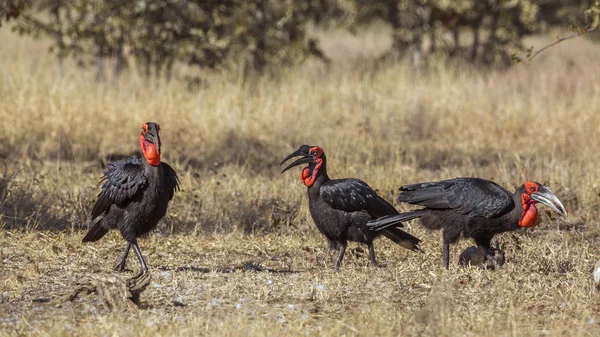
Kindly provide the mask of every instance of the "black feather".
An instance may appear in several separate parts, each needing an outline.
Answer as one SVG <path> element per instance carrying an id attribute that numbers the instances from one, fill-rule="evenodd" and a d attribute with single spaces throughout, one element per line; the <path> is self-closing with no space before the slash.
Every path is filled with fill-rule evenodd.
<path id="1" fill-rule="evenodd" d="M 367 225 L 371 230 L 377 231 L 392 227 L 397 227 L 402 226 L 402 222 L 404 222 L 418 218 L 422 216 L 423 212 L 419 210 L 415 211 L 406 212 L 394 215 L 386 216 L 376 219 L 369 221 Z"/>
<path id="2" fill-rule="evenodd" d="M 91 214 L 93 220 L 103 213 L 107 211 L 112 204 L 120 206 L 126 201 L 131 199 L 148 184 L 147 179 L 144 173 L 144 169 L 141 160 L 137 158 L 129 158 L 125 160 L 109 163 L 102 179 L 104 182 L 102 189 L 93 207 Z"/>
<path id="3" fill-rule="evenodd" d="M 166 214 L 169 202 L 173 197 L 175 191 L 179 189 L 179 181 L 176 173 L 171 166 L 162 162 L 158 165 L 154 165 L 144 159 L 130 158 L 125 160 L 109 163 L 101 180 L 103 182 L 102 189 L 92 209 L 91 214 L 93 223 L 83 240 L 83 242 L 100 240 L 110 229 L 118 229 L 128 244 L 125 252 L 115 270 L 124 270 L 130 247 L 134 249 L 143 273 L 148 270 L 137 243 L 137 238 L 143 236 L 152 231 Z M 158 123 L 148 122 L 143 125 L 142 137 L 144 142 L 153 142 L 157 147 L 160 143 Z"/>
<path id="4" fill-rule="evenodd" d="M 443 229 L 443 260 L 447 269 L 449 265 L 449 245 L 457 241 L 462 237 L 469 237 L 474 239 L 479 248 L 489 253 L 491 252 L 490 243 L 494 235 L 500 233 L 517 229 L 522 215 L 523 209 L 521 201 L 522 186 L 514 194 L 494 182 L 478 178 L 458 178 L 436 182 L 429 182 L 402 186 L 399 201 L 422 206 L 422 209 L 404 213 L 400 215 L 376 220 L 368 224 L 373 229 L 386 229 L 413 216 L 419 218 L 422 225 L 429 229 Z"/>
<path id="5" fill-rule="evenodd" d="M 397 244 L 403 247 L 411 250 L 416 251 L 420 250 L 419 244 L 421 240 L 412 235 L 408 233 L 393 227 L 382 230 L 382 235 L 391 240 Z"/>
<path id="6" fill-rule="evenodd" d="M 376 264 L 373 240 L 382 234 L 403 247 L 414 250 L 418 250 L 419 239 L 396 228 L 386 231 L 377 232 L 368 228 L 367 222 L 384 216 L 397 215 L 397 211 L 391 204 L 381 197 L 366 183 L 357 179 L 344 179 L 330 180 L 327 174 L 325 153 L 316 158 L 321 160 L 320 168 L 314 171 L 313 163 L 308 164 L 309 170 L 314 176 L 308 187 L 309 210 L 317 228 L 327 238 L 330 248 L 339 250 L 336 268 L 341 264 L 348 241 L 360 242 L 368 245 L 371 263 Z M 304 146 L 292 154 L 299 153 L 314 146 Z"/>
<path id="7" fill-rule="evenodd" d="M 400 195 L 398 199 L 399 201 L 422 206 L 431 209 L 451 209 L 459 213 L 475 217 L 476 216 L 490 218 L 500 217 L 513 209 L 515 205 L 513 199 L 513 194 L 495 183 L 487 180 L 476 178 L 457 178 L 455 179 L 402 186 Z"/>
<path id="8" fill-rule="evenodd" d="M 357 179 L 338 179 L 336 180 L 330 180 L 326 182 L 321 186 L 320 191 L 323 200 L 329 204 L 332 208 L 348 212 L 353 212 L 364 211 L 375 218 L 398 213 L 395 208 L 384 199 L 379 196 L 369 185 L 362 181 Z"/>
<path id="9" fill-rule="evenodd" d="M 169 200 L 172 200 L 174 193 L 174 192 L 179 191 L 179 180 L 177 175 L 174 169 L 169 165 L 167 163 L 161 162 L 164 171 L 165 181 L 168 188 L 169 196 Z"/>

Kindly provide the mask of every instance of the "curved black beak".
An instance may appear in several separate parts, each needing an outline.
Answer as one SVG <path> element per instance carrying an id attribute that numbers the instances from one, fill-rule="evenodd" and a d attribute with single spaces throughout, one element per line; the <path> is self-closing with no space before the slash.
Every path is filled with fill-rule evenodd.
<path id="1" fill-rule="evenodd" d="M 144 136 L 144 138 L 153 144 L 154 144 L 156 149 L 159 154 L 160 152 L 159 129 L 156 123 L 152 122 L 147 122 L 146 124 L 148 128 L 147 132 Z"/>
<path id="2" fill-rule="evenodd" d="M 283 173 L 293 167 L 300 165 L 314 162 L 315 159 L 313 155 L 308 154 L 308 152 L 304 145 L 297 150 L 284 158 L 280 165 L 283 165 L 285 162 L 294 157 L 302 156 L 302 158 L 300 158 L 293 162 L 289 165 L 283 169 L 281 173 Z"/>
<path id="3" fill-rule="evenodd" d="M 145 136 L 146 139 L 155 145 L 155 146 L 157 153 L 160 153 L 160 143 L 159 138 L 157 134 L 152 133 L 149 131 Z"/>
<path id="4" fill-rule="evenodd" d="M 558 198 L 550 189 L 550 188 L 544 185 L 541 185 L 538 190 L 538 191 L 531 194 L 532 199 L 549 207 L 554 211 L 562 216 L 567 217 L 567 212 L 561 202 Z"/>
<path id="5" fill-rule="evenodd" d="M 314 162 L 314 157 L 310 155 L 309 155 L 302 158 L 300 158 L 295 161 L 282 170 L 281 174 L 288 170 L 296 166 L 300 165 Z"/>

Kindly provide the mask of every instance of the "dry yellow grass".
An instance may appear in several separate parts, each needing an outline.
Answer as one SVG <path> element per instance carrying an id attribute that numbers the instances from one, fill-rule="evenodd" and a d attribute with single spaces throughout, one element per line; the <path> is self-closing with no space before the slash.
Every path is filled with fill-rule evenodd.
<path id="1" fill-rule="evenodd" d="M 0 40 L 7 48 L 0 49 L 0 161 L 0 194 L 4 216 L 0 221 L 0 325 L 0 335 L 99 335 L 137 336 L 158 335 L 271 335 L 594 336 L 600 335 L 600 295 L 594 289 L 591 271 L 600 254 L 599 122 L 600 90 L 600 48 L 581 39 L 567 42 L 539 56 L 535 63 L 518 65 L 506 72 L 479 73 L 439 61 L 418 72 L 402 64 L 375 67 L 353 61 L 328 70 L 315 62 L 287 71 L 278 79 L 261 79 L 243 85 L 234 76 L 206 75 L 207 86 L 188 92 L 183 83 L 148 82 L 130 73 L 115 86 L 94 84 L 93 75 L 66 62 L 64 75 L 58 80 L 55 59 L 46 53 L 46 44 L 15 37 L 3 28 Z M 456 267 L 457 255 L 472 242 L 464 241 L 452 248 L 451 270 L 442 268 L 440 232 L 427 232 L 412 222 L 408 230 L 423 239 L 424 254 L 415 254 L 380 240 L 374 245 L 383 268 L 369 268 L 364 248 L 353 244 L 340 273 L 331 272 L 332 258 L 324 259 L 325 243 L 308 216 L 305 192 L 295 173 L 279 175 L 279 160 L 302 143 L 322 145 L 328 155 L 330 176 L 362 178 L 391 201 L 401 184 L 460 176 L 480 176 L 514 189 L 528 179 L 549 183 L 571 214 L 565 222 L 544 217 L 537 229 L 498 236 L 507 254 L 507 265 L 495 272 Z M 151 120 L 161 123 L 164 157 L 180 173 L 182 188 L 173 201 L 169 216 L 156 233 L 140 243 L 153 273 L 153 282 L 142 295 L 143 309 L 109 312 L 94 295 L 63 303 L 58 299 L 84 277 L 109 273 L 125 244 L 116 232 L 95 244 L 81 245 L 82 226 L 96 194 L 104 160 L 137 151 L 137 135 L 141 123 Z M 344 40 L 336 36 L 323 45 L 334 59 L 357 54 L 360 44 L 350 39 L 342 53 L 338 49 Z M 370 41 L 375 48 L 386 44 Z"/>

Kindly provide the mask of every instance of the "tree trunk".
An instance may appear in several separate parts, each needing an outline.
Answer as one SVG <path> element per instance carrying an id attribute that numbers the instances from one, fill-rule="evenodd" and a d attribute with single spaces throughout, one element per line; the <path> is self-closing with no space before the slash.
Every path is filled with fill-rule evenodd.
<path id="1" fill-rule="evenodd" d="M 490 34 L 484 46 L 484 49 L 482 57 L 484 62 L 493 62 L 494 54 L 496 51 L 494 50 L 496 46 L 498 39 L 496 34 L 498 29 L 500 16 L 500 11 L 501 10 L 497 9 L 493 11 L 490 26 Z"/>
<path id="2" fill-rule="evenodd" d="M 452 53 L 450 54 L 455 55 L 456 55 L 459 53 L 460 49 L 460 33 L 458 24 L 455 24 L 452 29 L 452 33 L 454 42 L 454 49 Z"/>
<path id="3" fill-rule="evenodd" d="M 406 43 L 399 38 L 397 34 L 400 26 L 399 17 L 398 3 L 395 1 L 388 1 L 388 8 L 387 12 L 388 14 L 387 18 L 392 27 L 394 40 L 393 41 L 393 46 L 397 53 L 401 54 L 406 47 Z"/>
<path id="4" fill-rule="evenodd" d="M 472 26 L 473 36 L 473 42 L 471 54 L 471 60 L 474 61 L 477 59 L 480 42 L 480 29 L 482 21 L 480 17 L 479 19 L 478 19 L 474 22 Z"/>
<path id="5" fill-rule="evenodd" d="M 166 76 L 167 81 L 170 82 L 172 79 L 173 67 L 175 58 L 173 54 L 169 56 L 165 66 Z"/>
<path id="6" fill-rule="evenodd" d="M 124 42 L 120 41 L 114 55 L 115 60 L 114 71 L 114 76 L 113 80 L 114 82 L 118 81 L 123 70 L 127 68 L 127 61 L 124 55 L 123 47 L 123 43 Z"/>
<path id="7" fill-rule="evenodd" d="M 261 21 L 259 25 L 260 29 L 257 37 L 256 48 L 253 54 L 253 67 L 256 72 L 262 74 L 266 65 L 265 52 L 266 54 L 266 36 L 268 28 L 267 25 L 269 19 L 268 6 L 268 0 L 262 0 L 259 4 L 262 16 Z"/>
<path id="8" fill-rule="evenodd" d="M 436 36 L 435 23 L 433 22 L 431 22 L 429 26 L 430 28 L 430 44 L 431 42 L 430 49 L 430 53 L 432 54 L 436 52 L 437 48 L 436 40 Z"/>
<path id="9" fill-rule="evenodd" d="M 415 66 L 419 66 L 421 62 L 422 57 L 422 53 L 421 49 L 422 45 L 422 36 L 421 29 L 417 27 L 415 34 L 415 36 L 413 42 L 413 63 Z"/>
<path id="10" fill-rule="evenodd" d="M 61 31 L 62 23 L 60 16 L 60 2 L 52 9 L 52 13 L 55 21 L 56 29 L 56 34 L 55 38 L 58 51 L 57 57 L 58 61 L 59 77 L 63 78 L 62 77 L 64 73 L 64 60 L 65 46 L 63 38 Z"/>
<path id="11" fill-rule="evenodd" d="M 97 45 L 96 48 L 97 48 L 96 53 L 96 79 L 95 77 L 96 82 L 100 82 L 103 80 L 104 76 L 104 56 L 103 49 L 102 45 Z"/>

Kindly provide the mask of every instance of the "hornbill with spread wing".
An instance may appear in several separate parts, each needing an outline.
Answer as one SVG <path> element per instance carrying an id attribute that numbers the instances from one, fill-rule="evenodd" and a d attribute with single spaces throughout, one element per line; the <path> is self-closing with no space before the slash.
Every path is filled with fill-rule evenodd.
<path id="1" fill-rule="evenodd" d="M 443 262 L 447 269 L 449 265 L 449 244 L 457 241 L 462 237 L 469 237 L 474 239 L 477 244 L 486 254 L 489 259 L 493 251 L 490 247 L 491 240 L 495 234 L 515 230 L 519 228 L 536 226 L 538 219 L 538 211 L 535 205 L 539 202 L 547 206 L 557 213 L 566 217 L 567 213 L 561 202 L 548 187 L 537 182 L 529 181 L 517 188 L 516 192 L 512 193 L 494 182 L 478 178 L 457 178 L 448 180 L 407 185 L 401 187 L 399 201 L 411 204 L 423 206 L 424 208 L 372 221 L 367 225 L 374 230 L 386 230 L 411 219 L 420 218 L 421 224 L 428 229 L 443 229 Z"/>
<path id="2" fill-rule="evenodd" d="M 156 227 L 159 220 L 165 216 L 168 205 L 179 185 L 177 174 L 171 166 L 160 161 L 161 149 L 161 143 L 159 133 L 160 128 L 159 124 L 150 122 L 143 124 L 139 140 L 144 159 L 130 158 L 108 164 L 103 177 L 104 184 L 91 212 L 92 225 L 82 242 L 93 242 L 99 240 L 111 229 L 119 229 L 124 239 L 128 242 L 125 251 L 114 270 L 124 271 L 129 250 L 133 247 L 140 264 L 140 274 L 146 274 L 148 269 L 137 243 L 137 238 L 149 232 Z"/>
<path id="3" fill-rule="evenodd" d="M 381 231 L 372 231 L 367 226 L 368 221 L 385 216 L 398 215 L 397 211 L 392 205 L 382 198 L 366 183 L 357 179 L 339 179 L 331 180 L 328 176 L 326 168 L 326 157 L 322 149 L 317 146 L 302 145 L 299 149 L 286 157 L 281 164 L 294 157 L 302 156 L 284 169 L 282 173 L 293 167 L 304 164 L 308 164 L 302 171 L 300 177 L 308 191 L 309 209 L 312 217 L 319 231 L 327 237 L 330 250 L 338 248 L 338 256 L 335 266 L 338 270 L 344 256 L 348 241 L 354 241 L 364 243 L 368 245 L 370 261 L 372 265 L 376 265 L 376 261 L 373 240 L 381 234 L 406 249 L 419 250 L 419 239 L 397 228 L 400 224 Z"/>

